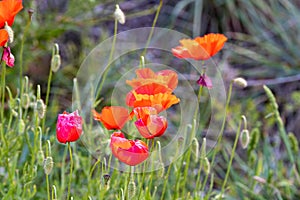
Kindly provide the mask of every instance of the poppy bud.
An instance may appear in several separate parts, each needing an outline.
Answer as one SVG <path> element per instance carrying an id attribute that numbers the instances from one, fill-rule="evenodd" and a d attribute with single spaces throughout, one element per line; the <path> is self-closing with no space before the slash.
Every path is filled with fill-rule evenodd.
<path id="1" fill-rule="evenodd" d="M 125 15 L 121 9 L 120 9 L 118 4 L 117 3 L 116 8 L 114 14 L 116 21 L 117 19 L 120 24 L 124 24 L 125 22 Z"/>
<path id="2" fill-rule="evenodd" d="M 249 143 L 250 138 L 249 135 L 249 131 L 247 129 L 243 129 L 245 130 L 242 130 L 240 137 L 240 141 L 243 149 L 247 148 Z"/>
<path id="3" fill-rule="evenodd" d="M 136 193 L 136 185 L 134 181 L 135 180 L 130 180 L 129 184 L 128 185 L 128 199 L 130 199 L 134 198 L 134 197 Z"/>
<path id="4" fill-rule="evenodd" d="M 206 157 L 206 138 L 203 138 L 203 142 L 201 147 L 201 151 L 200 155 L 202 159 Z"/>
<path id="5" fill-rule="evenodd" d="M 237 86 L 241 88 L 244 88 L 248 86 L 246 85 L 248 85 L 246 80 L 244 78 L 238 77 L 239 78 L 235 78 L 233 81 L 233 83 Z"/>
<path id="6" fill-rule="evenodd" d="M 44 118 L 46 111 L 46 106 L 43 101 L 44 100 L 41 99 L 37 100 L 36 105 L 36 110 L 38 114 L 38 116 L 40 119 Z"/>
<path id="7" fill-rule="evenodd" d="M 42 166 L 44 164 L 45 156 L 44 155 L 44 151 L 43 150 L 39 150 L 37 154 L 37 158 L 38 164 Z"/>
<path id="8" fill-rule="evenodd" d="M 46 175 L 49 175 L 51 172 L 53 168 L 53 161 L 52 157 L 48 156 L 44 161 L 44 171 Z"/>
<path id="9" fill-rule="evenodd" d="M 24 119 L 19 119 L 18 128 L 18 133 L 20 134 L 24 133 L 26 125 L 25 124 L 23 120 Z"/>
<path id="10" fill-rule="evenodd" d="M 210 163 L 207 157 L 205 157 L 204 160 L 204 172 L 207 174 L 211 173 L 210 172 Z"/>
<path id="11" fill-rule="evenodd" d="M 191 146 L 193 154 L 194 154 L 196 162 L 197 160 L 198 162 L 199 154 L 199 143 L 197 139 L 195 138 L 193 138 L 192 142 L 192 146 Z"/>
<path id="12" fill-rule="evenodd" d="M 294 155 L 298 155 L 299 150 L 299 146 L 298 141 L 294 134 L 290 132 L 288 135 L 288 136 L 291 146 L 292 151 L 296 154 Z"/>
<path id="13" fill-rule="evenodd" d="M 51 69 L 53 72 L 57 72 L 61 65 L 61 59 L 60 55 L 54 55 L 53 57 L 52 55 L 51 64 Z"/>
<path id="14" fill-rule="evenodd" d="M 22 105 L 22 107 L 25 109 L 29 108 L 30 102 L 30 98 L 28 94 L 26 93 L 25 92 L 22 96 L 22 101 L 21 99 Z"/>

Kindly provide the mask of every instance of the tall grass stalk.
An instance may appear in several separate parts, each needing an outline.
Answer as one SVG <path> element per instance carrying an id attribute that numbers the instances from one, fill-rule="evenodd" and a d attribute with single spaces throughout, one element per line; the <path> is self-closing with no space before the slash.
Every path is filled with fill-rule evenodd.
<path id="1" fill-rule="evenodd" d="M 220 196 L 220 198 L 222 198 L 225 188 L 229 175 L 231 168 L 232 164 L 236 149 L 238 141 L 239 141 L 239 139 L 241 131 L 241 127 L 242 123 L 244 120 L 244 116 L 242 116 L 240 120 L 238 128 L 236 132 L 236 135 L 233 147 L 231 153 L 230 161 L 229 162 L 227 168 L 226 174 L 223 182 L 221 191 Z"/>

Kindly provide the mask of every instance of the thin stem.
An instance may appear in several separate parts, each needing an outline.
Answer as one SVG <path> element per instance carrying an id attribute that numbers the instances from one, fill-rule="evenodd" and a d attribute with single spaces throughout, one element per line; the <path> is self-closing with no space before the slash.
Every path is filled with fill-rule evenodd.
<path id="1" fill-rule="evenodd" d="M 28 32 L 31 22 L 31 20 L 29 19 L 26 25 L 23 36 L 21 42 L 19 58 L 19 66 L 20 70 L 19 73 L 20 89 L 21 87 L 20 92 L 20 97 L 22 97 L 23 89 L 23 78 L 22 80 L 23 74 L 23 60 L 24 44 L 25 40 L 27 32 Z"/>
<path id="2" fill-rule="evenodd" d="M 5 89 L 6 79 L 5 81 L 6 77 L 6 66 L 5 62 L 2 62 L 2 66 L 1 81 L 1 92 L 2 90 L 1 94 L 2 92 L 1 101 L 1 120 L 3 123 L 4 119 L 4 107 L 5 107 L 4 105 L 5 101 L 4 103 L 5 97 Z"/>
<path id="3" fill-rule="evenodd" d="M 96 97 L 97 97 L 96 99 L 98 98 L 101 92 L 105 81 L 109 70 L 108 70 L 111 64 L 112 59 L 115 49 L 115 47 L 117 35 L 118 23 L 118 21 L 115 17 L 114 26 L 114 34 L 113 39 L 112 46 L 109 57 L 108 61 L 108 65 L 107 65 L 103 74 L 103 77 L 100 84 Z"/>
<path id="4" fill-rule="evenodd" d="M 47 90 L 45 102 L 45 105 L 48 106 L 49 98 L 50 91 L 52 78 L 53 71 L 52 73 L 52 69 L 50 66 L 49 78 L 48 76 Z M 45 129 L 45 122 L 46 116 L 44 116 L 42 123 L 42 130 L 44 133 Z"/>
<path id="5" fill-rule="evenodd" d="M 141 56 L 145 56 L 145 55 L 147 51 L 147 49 L 150 43 L 151 39 L 153 35 L 154 29 L 156 25 L 159 14 L 163 4 L 163 0 L 160 0 L 160 2 L 157 9 L 154 20 L 153 21 L 150 33 L 147 40 L 144 50 L 141 55 Z"/>
<path id="6" fill-rule="evenodd" d="M 49 178 L 48 174 L 46 174 L 46 178 L 47 190 L 47 194 L 48 200 L 50 200 L 50 189 Z M 48 146 L 48 148 L 46 148 L 46 158 L 50 155 L 51 157 L 51 147 L 50 149 L 51 145 L 49 145 Z M 50 143 L 49 139 L 47 142 L 48 142 L 48 144 L 51 144 Z M 40 143 L 40 147 L 41 149 L 41 145 Z"/>
<path id="7" fill-rule="evenodd" d="M 72 151 L 71 147 L 70 142 L 68 142 L 68 146 L 70 159 L 70 171 L 69 178 L 68 189 L 67 200 L 71 199 L 70 198 L 70 192 L 72 179 L 73 167 L 73 162 Z"/>
<path id="8" fill-rule="evenodd" d="M 211 168 L 215 167 L 214 166 L 215 158 L 220 146 L 223 134 L 225 126 L 227 113 L 228 113 L 230 100 L 231 99 L 232 89 L 233 83 L 231 82 L 230 84 L 228 93 L 225 107 L 225 111 L 223 120 L 220 132 L 219 131 L 219 136 L 218 138 L 216 147 L 213 152 L 211 163 Z M 201 192 L 204 188 L 208 179 L 209 174 L 206 174 L 206 176 L 202 185 L 201 190 Z"/>
<path id="9" fill-rule="evenodd" d="M 242 121 L 241 119 L 239 125 L 237 132 L 236 131 L 236 136 L 233 148 L 232 147 L 231 155 L 229 163 L 227 167 L 227 171 L 225 177 L 222 187 L 220 195 L 220 197 L 221 199 L 224 192 L 225 188 L 229 175 L 232 164 L 233 159 L 235 154 L 235 152 L 239 138 L 240 134 L 241 130 L 240 132 Z"/>

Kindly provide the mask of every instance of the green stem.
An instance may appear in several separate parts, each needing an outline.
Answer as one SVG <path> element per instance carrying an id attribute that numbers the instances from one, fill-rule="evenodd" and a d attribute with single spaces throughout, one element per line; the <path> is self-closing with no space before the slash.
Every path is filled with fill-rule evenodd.
<path id="1" fill-rule="evenodd" d="M 72 151 L 71 147 L 70 142 L 68 142 L 68 146 L 70 159 L 70 169 L 69 180 L 68 187 L 67 200 L 71 199 L 70 198 L 70 192 L 72 179 L 73 167 L 73 162 Z"/>
<path id="2" fill-rule="evenodd" d="M 3 123 L 4 119 L 4 107 L 5 107 L 4 105 L 5 101 L 4 103 L 5 97 L 5 89 L 6 79 L 5 81 L 6 77 L 6 66 L 5 62 L 2 62 L 2 66 L 1 81 L 1 96 L 2 94 L 1 99 L 1 120 Z"/>
<path id="3" fill-rule="evenodd" d="M 47 89 L 46 97 L 45 101 L 45 105 L 48 106 L 49 98 L 50 90 L 51 86 L 52 76 L 53 73 L 51 68 L 50 66 L 50 70 L 48 78 Z M 45 122 L 46 116 L 44 116 L 42 123 L 42 130 L 44 133 L 45 129 Z"/>
<path id="4" fill-rule="evenodd" d="M 167 174 L 164 179 L 165 179 L 162 192 L 161 195 L 161 200 L 165 199 L 164 198 L 165 193 L 167 184 L 168 181 L 167 181 L 169 177 L 170 172 L 173 164 L 173 162 L 171 162 L 168 168 Z"/>
<path id="5" fill-rule="evenodd" d="M 18 63 L 19 61 L 19 66 L 20 70 L 19 73 L 20 89 L 20 98 L 22 97 L 23 89 L 23 61 L 24 44 L 27 32 L 28 32 L 31 22 L 31 20 L 29 19 L 26 25 L 23 36 L 21 42 L 19 58 Z"/>
<path id="6" fill-rule="evenodd" d="M 239 125 L 238 129 L 236 133 L 236 137 L 234 143 L 234 145 L 231 152 L 231 155 L 229 163 L 227 167 L 227 171 L 225 177 L 222 187 L 220 195 L 220 197 L 221 199 L 224 192 L 225 188 L 229 175 L 233 160 L 235 153 L 235 152 L 239 138 L 241 130 L 239 129 L 241 129 L 242 119 L 241 119 L 239 123 Z"/>
<path id="7" fill-rule="evenodd" d="M 163 0 L 160 0 L 160 2 L 157 9 L 154 20 L 153 21 L 150 33 L 147 40 L 144 50 L 141 55 L 141 56 L 145 56 L 145 55 L 147 51 L 147 49 L 150 43 L 151 39 L 153 35 L 154 29 L 156 25 L 159 14 L 163 4 Z"/>
<path id="8" fill-rule="evenodd" d="M 230 100 L 231 99 L 232 89 L 233 83 L 231 82 L 230 84 L 228 93 L 225 107 L 225 111 L 223 120 L 220 132 L 219 131 L 219 136 L 218 138 L 216 147 L 213 152 L 211 164 L 211 168 L 215 167 L 214 166 L 215 158 L 218 151 L 219 153 L 219 149 L 221 142 L 225 126 L 227 113 L 228 113 Z M 206 175 L 201 188 L 201 192 L 204 188 L 204 186 L 205 186 L 208 179 L 209 174 L 206 174 Z"/>
<path id="9" fill-rule="evenodd" d="M 47 194 L 48 200 L 50 200 L 50 186 L 49 181 L 49 177 L 46 173 L 46 178 L 47 190 Z M 49 152 L 51 152 L 51 148 L 49 147 L 51 147 L 49 141 L 48 144 L 48 148 L 46 148 L 46 159 L 49 155 Z M 40 147 L 41 149 L 41 145 L 40 143 Z"/>
<path id="10" fill-rule="evenodd" d="M 96 97 L 97 100 L 101 92 L 105 81 L 109 70 L 108 70 L 111 64 L 112 59 L 115 49 L 116 40 L 117 36 L 118 22 L 117 18 L 116 20 L 115 18 L 114 25 L 114 34 L 113 39 L 112 46 L 109 57 L 107 66 L 106 67 L 104 70 L 105 70 L 103 74 L 103 77 L 100 84 Z"/>

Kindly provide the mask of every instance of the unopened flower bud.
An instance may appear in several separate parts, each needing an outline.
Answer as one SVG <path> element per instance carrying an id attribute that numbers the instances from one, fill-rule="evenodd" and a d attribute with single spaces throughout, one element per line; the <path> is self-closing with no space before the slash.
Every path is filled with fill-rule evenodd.
<path id="1" fill-rule="evenodd" d="M 114 15 L 116 19 L 120 24 L 124 24 L 125 22 L 125 15 L 121 9 L 120 9 L 118 4 L 117 3 L 116 8 L 114 14 Z"/>
<path id="2" fill-rule="evenodd" d="M 237 86 L 241 88 L 243 88 L 247 87 L 247 82 L 244 78 L 238 77 L 239 78 L 235 78 L 233 81 L 233 83 Z"/>
<path id="3" fill-rule="evenodd" d="M 38 114 L 38 116 L 40 119 L 44 118 L 46 110 L 46 106 L 43 101 L 44 100 L 41 99 L 37 100 L 36 105 L 36 110 Z"/>
<path id="4" fill-rule="evenodd" d="M 14 33 L 12 29 L 7 23 L 6 21 L 5 24 L 4 28 L 7 32 L 9 37 L 9 42 L 12 43 L 14 39 Z"/>
<path id="5" fill-rule="evenodd" d="M 249 131 L 247 129 L 243 129 L 240 136 L 240 141 L 243 149 L 247 148 L 250 140 Z"/>
<path id="6" fill-rule="evenodd" d="M 195 138 L 193 138 L 192 143 L 192 148 L 191 146 L 192 150 L 192 151 L 195 157 L 195 160 L 198 161 L 199 155 L 199 143 L 197 139 Z"/>
<path id="7" fill-rule="evenodd" d="M 51 172 L 53 168 L 53 161 L 52 157 L 48 156 L 44 161 L 43 165 L 44 163 L 44 171 L 46 175 L 49 175 Z"/>
<path id="8" fill-rule="evenodd" d="M 24 119 L 19 119 L 18 128 L 18 133 L 20 134 L 24 133 L 25 129 L 25 125 L 26 126 L 23 120 Z"/>
<path id="9" fill-rule="evenodd" d="M 288 135 L 289 140 L 291 145 L 291 148 L 295 155 L 298 155 L 299 150 L 299 146 L 298 141 L 294 134 L 290 132 Z"/>
<path id="10" fill-rule="evenodd" d="M 131 180 L 128 185 L 128 199 L 130 199 L 134 198 L 134 197 L 136 193 L 136 185 L 134 181 L 132 180 Z"/>
<path id="11" fill-rule="evenodd" d="M 51 69 L 53 72 L 57 72 L 61 65 L 61 58 L 59 54 L 52 56 L 51 63 Z"/>
<path id="12" fill-rule="evenodd" d="M 39 165 L 42 166 L 44 163 L 45 158 L 43 150 L 39 150 L 37 154 L 37 160 Z"/>
<path id="13" fill-rule="evenodd" d="M 204 172 L 207 174 L 211 173 L 210 172 L 210 163 L 207 157 L 205 157 L 204 160 Z"/>
<path id="14" fill-rule="evenodd" d="M 22 105 L 22 107 L 26 109 L 29 108 L 30 102 L 30 98 L 28 94 L 26 93 L 25 92 L 22 96 L 22 101 L 21 99 Z"/>
<path id="15" fill-rule="evenodd" d="M 200 155 L 201 159 L 205 158 L 206 156 L 206 138 L 203 138 L 203 142 L 201 147 L 201 151 Z"/>

